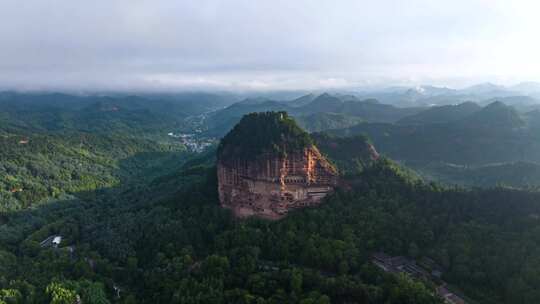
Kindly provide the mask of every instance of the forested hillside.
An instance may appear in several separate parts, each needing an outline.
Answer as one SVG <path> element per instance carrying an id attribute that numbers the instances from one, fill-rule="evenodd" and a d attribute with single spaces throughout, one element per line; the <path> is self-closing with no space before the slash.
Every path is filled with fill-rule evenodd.
<path id="1" fill-rule="evenodd" d="M 460 287 L 466 295 L 482 303 L 530 303 L 539 296 L 535 287 L 540 279 L 538 256 L 540 242 L 538 238 L 540 206 L 538 193 L 502 189 L 482 190 L 445 189 L 416 182 L 387 160 L 380 160 L 355 177 L 352 190 L 340 191 L 328 198 L 321 207 L 295 212 L 285 219 L 277 222 L 258 220 L 237 221 L 217 203 L 214 168 L 197 165 L 207 163 L 205 156 L 201 161 L 192 161 L 177 173 L 153 179 L 136 187 L 119 187 L 97 194 L 93 199 L 48 206 L 36 210 L 5 214 L 2 225 L 3 295 L 11 294 L 16 303 L 48 302 L 56 292 L 67 298 L 79 295 L 89 303 L 121 302 L 208 303 L 337 303 L 350 302 L 373 303 L 440 303 L 430 287 L 406 277 L 385 274 L 370 263 L 370 255 L 377 250 L 418 259 L 424 256 L 434 259 L 444 267 L 443 279 Z M 40 247 L 38 243 L 50 235 L 64 236 L 64 243 L 57 249 Z M 117 287 L 122 291 L 117 299 Z"/>
<path id="2" fill-rule="evenodd" d="M 435 107 L 415 115 L 404 118 L 395 124 L 387 123 L 361 123 L 355 126 L 343 129 L 327 130 L 329 133 L 340 136 L 365 135 L 371 138 L 380 153 L 411 167 L 423 174 L 426 178 L 447 183 L 477 186 L 492 186 L 503 184 L 519 187 L 540 186 L 540 175 L 537 171 L 528 169 L 536 167 L 540 161 L 540 139 L 538 131 L 539 117 L 532 112 L 520 113 L 512 107 L 499 102 L 494 102 L 478 110 L 475 104 L 465 104 L 454 106 Z M 523 164 L 530 164 L 527 170 L 519 172 Z"/>
<path id="3" fill-rule="evenodd" d="M 313 143 L 308 133 L 300 128 L 292 118 L 285 112 L 263 112 L 259 113 L 252 113 L 244 116 L 236 126 L 221 141 L 218 147 L 218 154 L 225 158 L 233 157 L 251 158 L 266 153 L 274 153 L 284 155 L 288 152 L 301 150 L 305 148 L 309 148 Z"/>
<path id="4" fill-rule="evenodd" d="M 74 0 L 30 1 L 0 0 L 0 304 L 540 304 L 540 39 L 540 1 L 435 1 L 213 0 L 193 1 Z"/>
<path id="5" fill-rule="evenodd" d="M 154 136 L 178 129 L 190 130 L 199 124 L 192 124 L 203 115 L 229 105 L 235 99 L 230 95 L 222 95 L 186 93 L 182 94 L 131 96 L 99 96 L 95 95 L 83 96 L 54 93 L 32 94 L 0 92 L 0 126 L 15 128 L 24 130 L 48 132 L 62 132 L 66 130 L 73 130 L 85 132 L 118 133 L 131 134 L 135 136 L 140 136 L 144 134 Z"/>
<path id="6" fill-rule="evenodd" d="M 186 144 L 166 134 L 172 131 L 181 130 L 191 133 L 196 125 L 191 122 L 189 114 L 201 115 L 226 103 L 227 98 L 206 94 L 189 94 L 137 97 L 115 96 L 81 96 L 61 94 L 38 94 L 0 93 L 0 174 L 0 211 L 11 211 L 68 199 L 75 193 L 79 196 L 99 189 L 113 187 L 142 169 L 165 164 L 176 164 L 180 158 L 189 154 Z M 131 159 L 128 164 L 124 159 Z"/>
<path id="7" fill-rule="evenodd" d="M 540 296 L 536 287 L 540 284 L 540 220 L 540 194 L 533 190 L 518 190 L 500 187 L 485 189 L 447 188 L 434 183 L 426 183 L 411 171 L 377 154 L 377 137 L 372 141 L 365 136 L 337 137 L 322 133 L 312 135 L 313 141 L 339 168 L 343 179 L 340 188 L 319 207 L 294 211 L 286 218 L 273 222 L 257 219 L 238 220 L 219 206 L 216 190 L 215 148 L 200 154 L 189 152 L 174 137 L 152 136 L 152 127 L 139 132 L 123 124 L 116 128 L 83 131 L 73 127 L 49 130 L 38 126 L 16 124 L 4 121 L 1 130 L 1 148 L 0 275 L 0 303 L 73 303 L 79 297 L 83 303 L 414 303 L 443 303 L 435 293 L 436 281 L 414 279 L 384 272 L 371 263 L 372 255 L 379 251 L 417 261 L 431 260 L 441 267 L 442 280 L 471 303 L 534 303 Z M 276 131 L 269 127 L 264 138 L 241 137 L 227 140 L 242 145 L 262 146 L 288 132 L 305 134 L 288 115 L 289 129 Z M 528 166 L 517 172 L 500 168 L 507 175 L 523 173 Z M 111 126 L 117 125 L 114 116 L 104 116 Z M 482 168 L 482 174 L 496 175 L 490 167 Z M 472 178 L 459 172 L 451 172 L 458 178 Z M 51 241 L 59 235 L 62 240 L 56 245 Z M 269 115 L 269 126 L 277 115 Z"/>
<path id="8" fill-rule="evenodd" d="M 51 135 L 25 132 L 25 136 L 19 133 L 8 133 L 0 137 L 0 156 L 2 160 L 0 164 L 0 211 L 18 210 L 57 199 L 62 199 L 64 195 L 116 186 L 121 180 L 129 177 L 135 168 L 152 166 L 150 157 L 133 158 L 132 163 L 121 165 L 120 160 L 135 156 L 141 153 L 160 155 L 160 153 L 176 151 L 178 158 L 186 148 L 175 142 L 159 143 L 145 139 L 137 139 L 132 136 L 110 135 L 97 135 L 89 133 L 77 133 L 69 132 Z M 162 162 L 171 160 L 163 158 Z"/>
<path id="9" fill-rule="evenodd" d="M 416 124 L 422 124 L 445 123 L 451 122 L 463 119 L 475 112 L 480 110 L 482 108 L 475 103 L 471 102 L 466 102 L 457 105 L 453 105 L 435 106 L 426 110 L 413 115 L 407 116 L 397 122 L 399 124 L 405 125 Z"/>

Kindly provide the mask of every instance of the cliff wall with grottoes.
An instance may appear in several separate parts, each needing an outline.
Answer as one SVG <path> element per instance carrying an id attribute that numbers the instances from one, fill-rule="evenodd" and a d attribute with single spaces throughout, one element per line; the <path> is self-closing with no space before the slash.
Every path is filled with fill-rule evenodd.
<path id="1" fill-rule="evenodd" d="M 223 138 L 218 148 L 217 159 L 218 190 L 222 206 L 232 209 L 237 216 L 246 216 L 255 215 L 271 218 L 278 218 L 284 216 L 291 209 L 318 204 L 325 195 L 332 192 L 337 182 L 337 170 L 322 156 L 309 135 L 297 125 L 295 121 L 284 112 L 249 113 Z"/>
<path id="2" fill-rule="evenodd" d="M 218 173 L 218 188 L 221 204 L 225 207 L 232 209 L 235 215 L 242 217 L 253 215 L 257 215 L 269 218 L 279 218 L 285 215 L 291 209 L 315 205 L 319 203 L 324 196 L 333 191 L 337 183 L 337 171 L 321 154 L 315 146 L 306 148 L 283 155 L 266 153 L 251 159 L 236 158 L 218 159 L 217 169 Z"/>

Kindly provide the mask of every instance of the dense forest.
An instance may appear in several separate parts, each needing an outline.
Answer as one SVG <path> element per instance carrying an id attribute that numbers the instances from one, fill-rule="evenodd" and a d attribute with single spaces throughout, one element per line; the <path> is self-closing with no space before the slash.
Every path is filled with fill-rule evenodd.
<path id="1" fill-rule="evenodd" d="M 293 119 L 285 112 L 263 112 L 261 113 L 251 113 L 243 117 L 240 121 L 220 142 L 217 153 L 223 158 L 227 158 L 233 155 L 237 157 L 250 158 L 265 153 L 287 154 L 287 152 L 296 151 L 309 147 L 314 143 L 308 133 L 299 127 Z"/>
<path id="2" fill-rule="evenodd" d="M 143 167 L 151 165 L 149 157 L 132 158 L 132 164 L 120 166 L 119 160 L 127 158 L 143 152 L 147 154 L 162 154 L 175 151 L 179 154 L 185 152 L 185 148 L 178 144 L 170 142 L 158 142 L 119 135 L 106 135 L 100 136 L 90 133 L 75 133 L 51 134 L 8 133 L 0 138 L 1 152 L 0 174 L 4 178 L 0 179 L 0 211 L 18 210 L 59 198 L 65 195 L 114 186 L 119 183 L 121 178 L 127 178 L 131 173 L 134 167 Z M 164 162 L 171 160 L 159 159 Z"/>
<path id="3" fill-rule="evenodd" d="M 0 0 L 0 304 L 540 304 L 540 58 L 540 1 L 474 1 L 262 0 L 89 0 Z"/>
<path id="4" fill-rule="evenodd" d="M 352 190 L 342 190 L 328 198 L 321 207 L 294 212 L 284 220 L 273 222 L 255 219 L 239 221 L 218 206 L 214 170 L 204 164 L 212 163 L 212 157 L 189 161 L 176 173 L 154 179 L 137 187 L 110 189 L 97 194 L 92 200 L 66 202 L 50 205 L 35 210 L 5 214 L 2 221 L 2 294 L 6 302 L 23 303 L 69 303 L 77 294 L 87 303 L 121 302 L 178 303 L 440 303 L 429 284 L 384 273 L 370 263 L 370 254 L 380 250 L 413 258 L 431 257 L 444 267 L 444 279 L 462 289 L 465 294 L 481 303 L 531 303 L 540 296 L 536 287 L 540 279 L 538 255 L 540 249 L 539 194 L 500 188 L 488 190 L 446 189 L 412 180 L 392 162 L 382 159 L 352 178 Z M 48 236 L 58 234 L 64 237 L 65 245 L 55 248 L 42 248 L 39 243 Z"/>
<path id="5" fill-rule="evenodd" d="M 267 140 L 278 139 L 282 132 L 292 132 L 291 138 L 304 138 L 299 144 L 315 143 L 344 174 L 341 187 L 318 207 L 294 211 L 283 220 L 236 219 L 218 204 L 215 170 L 216 146 L 201 154 L 189 152 L 183 144 L 153 131 L 140 132 L 124 124 L 111 123 L 109 130 L 90 130 L 73 127 L 51 130 L 5 119 L 1 125 L 0 284 L 0 303 L 351 303 L 443 303 L 434 291 L 436 283 L 384 272 L 371 263 L 373 253 L 382 252 L 419 261 L 429 259 L 441 266 L 443 280 L 470 303 L 533 303 L 539 298 L 540 272 L 540 194 L 534 190 L 522 190 L 500 187 L 482 189 L 453 187 L 423 181 L 420 176 L 383 156 L 369 162 L 361 161 L 378 153 L 369 148 L 372 143 L 366 136 L 340 137 L 320 133 L 310 136 L 291 122 L 292 129 L 278 132 L 261 127 Z M 267 147 L 259 136 L 249 140 L 231 139 L 255 149 Z M 57 246 L 49 240 L 61 235 L 61 241 Z"/>

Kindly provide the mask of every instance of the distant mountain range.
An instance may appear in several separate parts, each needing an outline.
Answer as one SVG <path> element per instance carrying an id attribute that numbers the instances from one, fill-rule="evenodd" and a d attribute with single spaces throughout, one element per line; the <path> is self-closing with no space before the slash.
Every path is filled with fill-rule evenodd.
<path id="1" fill-rule="evenodd" d="M 426 86 L 420 86 L 412 88 L 408 87 L 397 87 L 360 92 L 358 96 L 362 98 L 373 98 L 379 100 L 380 102 L 402 107 L 444 105 L 451 104 L 455 104 L 467 101 L 472 101 L 480 103 L 486 100 L 506 98 L 509 104 L 522 104 L 538 103 L 540 99 L 540 83 L 533 82 L 529 82 L 507 87 L 489 83 L 479 84 L 461 89 L 452 89 L 444 87 Z"/>
<path id="2" fill-rule="evenodd" d="M 280 101 L 257 98 L 247 99 L 231 105 L 208 116 L 207 123 L 207 135 L 222 136 L 236 124 L 243 115 L 254 112 L 277 111 L 286 111 L 298 120 L 301 126 L 310 131 L 321 131 L 326 129 L 345 128 L 362 121 L 367 122 L 395 122 L 402 118 L 422 111 L 426 107 L 401 108 L 379 102 L 373 99 L 364 99 L 351 95 L 343 95 L 324 93 L 317 96 L 309 94 L 290 101 Z"/>
<path id="3" fill-rule="evenodd" d="M 469 103 L 453 106 L 434 107 L 414 115 L 401 119 L 397 124 L 387 123 L 362 123 L 352 127 L 343 129 L 327 131 L 336 135 L 347 136 L 359 134 L 364 134 L 370 137 L 381 152 L 395 159 L 404 161 L 445 162 L 465 165 L 515 161 L 540 161 L 540 139 L 538 135 L 539 115 L 535 112 L 521 114 L 513 107 L 500 102 L 494 102 L 484 107 Z"/>
<path id="4" fill-rule="evenodd" d="M 405 125 L 410 124 L 418 124 L 441 123 L 445 123 L 462 119 L 475 112 L 480 110 L 481 106 L 473 102 L 466 102 L 456 105 L 450 105 L 436 106 L 432 107 L 413 115 L 411 115 L 399 120 L 397 123 Z"/>
<path id="5" fill-rule="evenodd" d="M 118 96 L 80 95 L 73 95 L 61 93 L 32 93 L 0 92 L 0 125 L 8 126 L 12 128 L 51 131 L 76 130 L 81 131 L 104 131 L 108 132 L 112 129 L 116 131 L 123 130 L 127 132 L 135 130 L 158 132 L 163 133 L 168 130 L 185 126 L 188 117 L 221 109 L 235 101 L 234 97 L 227 95 L 221 95 L 202 93 L 185 93 L 181 94 L 133 96 L 125 95 Z"/>
<path id="6" fill-rule="evenodd" d="M 352 121 L 379 122 L 387 122 L 394 123 L 405 117 L 418 113 L 427 108 L 443 106 L 461 105 L 452 109 L 456 118 L 463 114 L 470 114 L 477 106 L 483 106 L 498 101 L 515 107 L 517 111 L 524 113 L 540 108 L 540 83 L 530 82 L 507 87 L 490 83 L 483 83 L 461 89 L 456 89 L 426 85 L 414 87 L 392 87 L 368 90 L 361 90 L 344 93 L 337 92 L 327 93 L 309 93 L 295 98 L 283 99 L 279 97 L 284 95 L 267 94 L 262 97 L 249 97 L 226 108 L 215 112 L 207 120 L 208 135 L 221 136 L 237 122 L 242 115 L 252 112 L 269 111 L 287 111 L 299 121 L 301 125 L 311 131 L 318 131 L 325 126 L 341 128 L 348 127 Z M 433 122 L 437 122 L 436 113 L 440 109 L 434 108 L 433 112 L 424 114 L 432 117 Z M 308 115 L 311 115 L 310 124 L 304 124 Z M 320 113 L 332 114 L 331 118 Z"/>
<path id="7" fill-rule="evenodd" d="M 225 135 L 246 113 L 286 110 L 302 127 L 310 132 L 326 132 L 336 136 L 368 135 L 381 154 L 408 164 L 428 176 L 436 176 L 442 180 L 455 181 L 457 172 L 472 176 L 469 180 L 494 180 L 489 178 L 477 178 L 476 174 L 484 174 L 500 167 L 501 174 L 515 163 L 540 163 L 540 103 L 537 98 L 540 85 L 536 83 L 523 83 L 509 88 L 491 84 L 482 84 L 459 90 L 432 86 L 398 87 L 362 92 L 290 94 L 269 94 L 251 96 L 215 93 L 147 94 L 132 96 L 126 94 L 106 95 L 73 95 L 61 93 L 36 93 L 0 92 L 0 131 L 33 132 L 81 132 L 122 133 L 127 136 L 138 134 L 149 138 L 166 137 L 168 132 L 191 134 L 201 140 Z M 477 169 L 472 172 L 454 169 L 454 165 Z M 526 180 L 536 180 L 536 175 Z M 479 169 L 488 166 L 489 170 Z"/>
<path id="8" fill-rule="evenodd" d="M 355 95 L 323 93 L 319 95 L 310 94 L 288 101 L 281 101 L 262 98 L 247 99 L 215 112 L 207 117 L 208 130 L 206 134 L 219 137 L 228 130 L 245 114 L 253 112 L 276 111 L 287 111 L 295 118 L 300 126 L 311 132 L 323 132 L 342 137 L 364 135 L 372 139 L 381 154 L 404 163 L 416 170 L 425 177 L 453 183 L 462 183 L 486 186 L 493 185 L 498 181 L 505 182 L 512 185 L 521 184 L 517 180 L 533 184 L 540 184 L 540 174 L 533 170 L 529 175 L 520 179 L 515 179 L 515 174 L 524 163 L 536 168 L 540 162 L 540 108 L 533 97 L 521 95 L 483 99 L 479 102 L 467 101 L 441 105 L 410 107 L 400 107 L 382 103 L 374 99 L 363 99 Z M 486 84 L 472 87 L 463 91 L 476 94 L 499 92 L 504 91 L 498 86 Z M 423 91 L 423 95 L 446 94 L 458 94 L 453 90 L 428 87 Z M 413 93 L 409 88 L 408 94 L 412 97 Z M 422 91 L 419 87 L 414 91 Z"/>

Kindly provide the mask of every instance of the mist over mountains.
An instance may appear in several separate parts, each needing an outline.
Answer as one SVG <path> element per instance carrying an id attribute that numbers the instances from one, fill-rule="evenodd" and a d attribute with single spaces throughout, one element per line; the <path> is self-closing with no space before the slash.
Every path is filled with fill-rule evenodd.
<path id="1" fill-rule="evenodd" d="M 522 103 L 527 104 L 532 103 L 536 103 L 540 95 L 540 83 L 532 82 L 525 82 L 510 86 L 505 86 L 488 83 L 484 83 L 475 85 L 461 89 L 452 89 L 444 87 L 426 86 L 418 86 L 413 88 L 401 87 L 396 87 L 370 92 L 360 93 L 360 96 L 377 99 L 382 102 L 394 104 L 400 106 L 426 106 L 435 105 L 454 104 L 467 101 L 471 101 L 479 103 L 485 103 L 489 100 L 494 98 L 511 100 L 512 104 Z"/>

